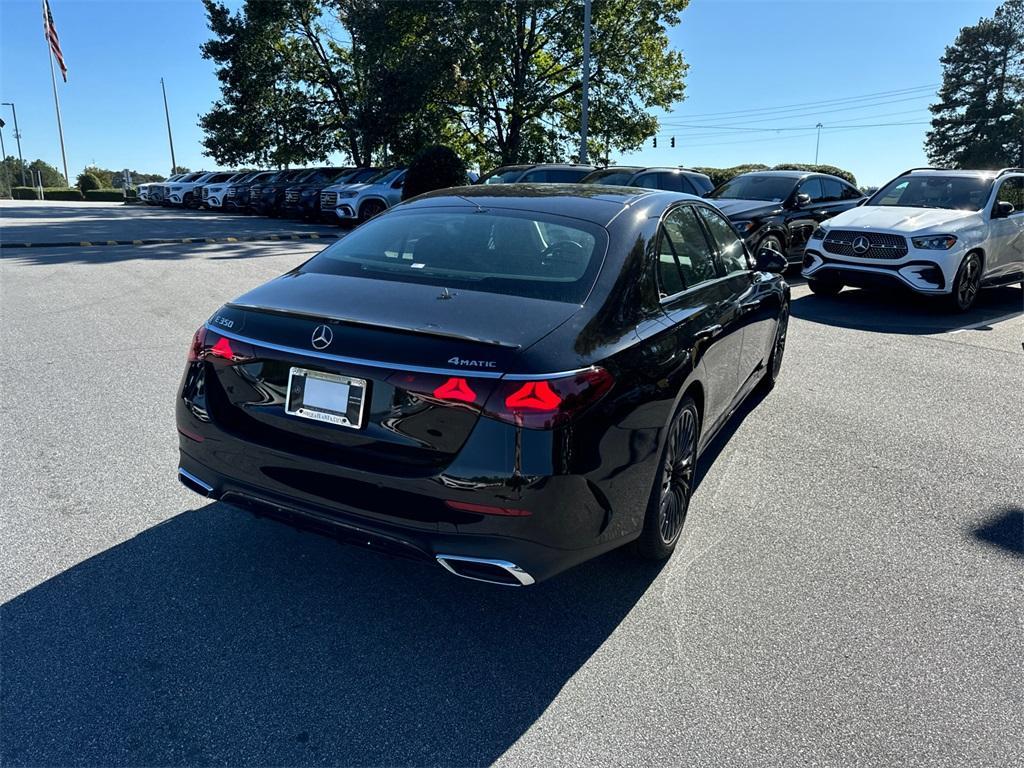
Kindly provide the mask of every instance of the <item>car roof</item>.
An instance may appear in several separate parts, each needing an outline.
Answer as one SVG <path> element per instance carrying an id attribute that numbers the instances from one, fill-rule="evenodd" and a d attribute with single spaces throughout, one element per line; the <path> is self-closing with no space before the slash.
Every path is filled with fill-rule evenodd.
<path id="1" fill-rule="evenodd" d="M 646 200 L 662 197 L 668 200 L 690 199 L 706 203 L 702 198 L 692 195 L 653 189 L 610 185 L 574 184 L 530 184 L 515 183 L 496 185 L 474 185 L 433 191 L 420 196 L 396 209 L 400 210 L 409 207 L 425 208 L 446 206 L 465 207 L 467 203 L 484 207 L 488 205 L 498 208 L 544 212 L 589 221 L 604 226 L 617 216 L 624 208 Z"/>
<path id="2" fill-rule="evenodd" d="M 981 176 L 990 177 L 994 177 L 1000 172 L 996 170 L 974 170 L 952 169 L 930 168 L 917 168 L 900 175 L 933 175 L 946 176 L 977 177 Z"/>
<path id="3" fill-rule="evenodd" d="M 749 175 L 772 176 L 787 178 L 802 178 L 815 175 L 822 175 L 826 176 L 831 175 L 818 172 L 797 170 L 754 170 L 740 174 L 736 177 Z"/>

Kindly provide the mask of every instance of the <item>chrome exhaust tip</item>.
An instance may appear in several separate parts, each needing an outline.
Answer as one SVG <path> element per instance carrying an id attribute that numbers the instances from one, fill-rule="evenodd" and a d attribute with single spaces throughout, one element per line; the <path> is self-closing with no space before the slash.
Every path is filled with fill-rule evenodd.
<path id="1" fill-rule="evenodd" d="M 205 497 L 209 498 L 213 497 L 214 488 L 183 468 L 179 467 L 178 472 L 178 478 L 182 485 L 191 490 Z"/>
<path id="2" fill-rule="evenodd" d="M 507 561 L 474 557 L 440 554 L 435 556 L 439 564 L 449 572 L 460 577 L 492 584 L 517 587 L 531 585 L 536 582 L 531 575 L 515 564 Z"/>

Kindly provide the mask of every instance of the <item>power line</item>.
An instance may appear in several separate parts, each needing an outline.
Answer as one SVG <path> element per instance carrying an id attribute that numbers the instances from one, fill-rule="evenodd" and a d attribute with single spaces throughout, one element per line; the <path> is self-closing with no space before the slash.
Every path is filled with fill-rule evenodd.
<path id="1" fill-rule="evenodd" d="M 855 101 L 870 100 L 883 97 L 902 95 L 912 92 L 927 90 L 935 91 L 939 84 L 930 84 L 916 87 L 877 92 L 855 96 L 798 103 L 773 107 L 767 107 L 721 112 L 698 113 L 687 115 L 682 119 L 751 115 L 759 113 L 785 111 L 802 107 L 825 106 Z"/>
<path id="2" fill-rule="evenodd" d="M 822 109 L 806 110 L 783 115 L 778 115 L 751 117 L 750 121 L 741 124 L 731 123 L 713 123 L 695 127 L 717 128 L 732 125 L 746 125 L 757 124 L 775 120 L 783 120 L 804 117 L 815 117 L 822 115 L 843 112 L 857 111 L 927 98 L 931 95 L 922 94 L 920 95 L 878 101 L 850 106 Z M 660 123 L 666 126 L 692 127 L 688 120 L 684 123 L 679 122 L 685 118 L 662 119 Z"/>

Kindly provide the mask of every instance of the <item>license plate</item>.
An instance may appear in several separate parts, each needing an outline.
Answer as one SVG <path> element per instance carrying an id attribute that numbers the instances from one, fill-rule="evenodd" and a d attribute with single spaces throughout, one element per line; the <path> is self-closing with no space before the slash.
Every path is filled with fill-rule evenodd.
<path id="1" fill-rule="evenodd" d="M 367 386 L 366 380 L 294 367 L 290 370 L 285 410 L 287 414 L 358 430 L 362 425 L 363 412 Z"/>

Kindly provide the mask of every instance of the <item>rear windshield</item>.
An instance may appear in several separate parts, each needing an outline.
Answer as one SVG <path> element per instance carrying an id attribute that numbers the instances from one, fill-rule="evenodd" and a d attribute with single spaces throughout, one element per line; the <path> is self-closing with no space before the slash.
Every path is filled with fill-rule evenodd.
<path id="1" fill-rule="evenodd" d="M 459 211 L 420 211 L 398 212 L 371 220 L 303 265 L 299 271 L 433 285 L 453 290 L 462 289 L 582 304 L 590 291 L 603 260 L 607 240 L 603 228 L 586 222 L 533 212 Z"/>
<path id="2" fill-rule="evenodd" d="M 618 186 L 619 185 L 627 185 L 636 173 L 636 169 L 610 169 L 593 172 L 584 178 L 583 183 Z"/>

